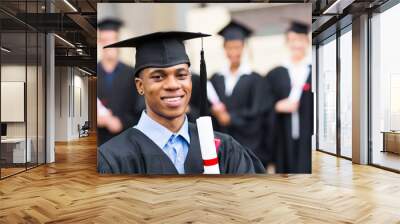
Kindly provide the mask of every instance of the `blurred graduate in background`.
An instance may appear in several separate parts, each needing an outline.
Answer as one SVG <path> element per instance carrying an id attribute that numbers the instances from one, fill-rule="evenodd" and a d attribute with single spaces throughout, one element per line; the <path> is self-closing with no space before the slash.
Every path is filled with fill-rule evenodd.
<path id="1" fill-rule="evenodd" d="M 232 135 L 238 142 L 249 148 L 254 152 L 258 150 L 261 137 L 261 132 L 260 117 L 255 115 L 252 110 L 256 103 L 256 88 L 254 88 L 261 79 L 261 76 L 253 71 L 248 65 L 242 61 L 242 54 L 245 46 L 245 42 L 252 32 L 249 28 L 235 21 L 232 21 L 222 29 L 218 34 L 224 38 L 224 49 L 229 63 L 222 67 L 220 71 L 213 75 L 210 80 L 218 96 L 220 102 L 211 102 L 211 112 L 215 120 L 215 129 Z"/>
<path id="2" fill-rule="evenodd" d="M 97 133 L 97 141 L 99 146 L 124 130 L 136 124 L 140 117 L 141 112 L 144 108 L 144 101 L 142 96 L 138 95 L 135 85 L 134 80 L 133 68 L 123 63 L 119 59 L 118 50 L 114 48 L 106 49 L 102 49 L 104 46 L 117 42 L 119 29 L 123 25 L 119 19 L 108 18 L 98 22 L 98 27 L 97 44 L 102 50 L 101 55 L 101 59 L 97 66 L 97 85 L 98 107 L 97 124 L 98 128 Z"/>
<path id="3" fill-rule="evenodd" d="M 292 21 L 290 27 L 285 34 L 286 44 L 290 52 L 288 59 L 281 65 L 271 70 L 264 78 L 262 91 L 260 95 L 262 111 L 264 111 L 264 142 L 264 148 L 267 150 L 271 160 L 276 163 L 276 173 L 311 173 L 311 139 L 313 130 L 313 94 L 311 91 L 311 63 L 307 56 L 310 49 L 309 30 L 309 26 L 300 22 Z"/>

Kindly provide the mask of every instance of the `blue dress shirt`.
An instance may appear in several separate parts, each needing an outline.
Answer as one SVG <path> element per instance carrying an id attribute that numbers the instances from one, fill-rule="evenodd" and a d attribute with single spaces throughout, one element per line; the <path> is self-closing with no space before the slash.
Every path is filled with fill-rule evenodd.
<path id="1" fill-rule="evenodd" d="M 185 120 L 180 130 L 176 133 L 174 133 L 155 121 L 147 115 L 145 111 L 143 111 L 140 119 L 137 125 L 133 127 L 142 132 L 156 144 L 170 159 L 176 168 L 179 174 L 185 174 L 184 163 L 189 149 L 190 141 L 188 126 L 188 121 L 186 116 Z"/>

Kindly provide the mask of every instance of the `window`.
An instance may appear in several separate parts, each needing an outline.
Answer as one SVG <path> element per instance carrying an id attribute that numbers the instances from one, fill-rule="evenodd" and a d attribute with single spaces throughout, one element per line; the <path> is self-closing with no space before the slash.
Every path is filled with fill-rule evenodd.
<path id="1" fill-rule="evenodd" d="M 318 149 L 332 153 L 336 153 L 336 40 L 334 35 L 326 41 L 326 42 L 319 46 L 318 51 L 318 64 L 319 62 L 318 71 L 318 118 Z"/>
<path id="2" fill-rule="evenodd" d="M 45 35 L 34 28 L 29 26 L 7 14 L 0 12 L 0 40 L 1 52 L 0 63 L 1 99 L 0 110 L 2 115 L 1 119 L 2 129 L 2 138 L 0 146 L 0 179 L 36 166 L 45 163 L 45 70 L 44 68 L 46 55 L 45 52 Z M 23 16 L 25 12 L 32 13 L 41 12 L 40 1 L 30 2 L 1 2 L 0 7 L 6 7 L 19 13 Z"/>
<path id="3" fill-rule="evenodd" d="M 399 101 L 400 91 L 400 64 L 398 58 L 398 54 L 400 51 L 400 46 L 398 42 L 400 38 L 400 32 L 396 28 L 400 19 L 400 6 L 399 4 L 381 13 L 374 15 L 371 20 L 372 41 L 371 58 L 372 62 L 371 81 L 371 97 L 370 101 L 371 107 L 370 115 L 372 124 L 371 125 L 372 155 L 371 154 L 373 164 L 393 169 L 400 170 L 400 105 Z"/>
<path id="4" fill-rule="evenodd" d="M 342 31 L 340 38 L 340 154 L 345 157 L 352 158 L 352 37 L 351 26 L 350 26 Z"/>

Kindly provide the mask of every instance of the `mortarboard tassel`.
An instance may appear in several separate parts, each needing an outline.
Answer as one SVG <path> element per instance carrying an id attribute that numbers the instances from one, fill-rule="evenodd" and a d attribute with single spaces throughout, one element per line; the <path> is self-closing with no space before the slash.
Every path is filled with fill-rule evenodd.
<path id="1" fill-rule="evenodd" d="M 214 141 L 214 134 L 213 130 L 211 117 L 207 116 L 207 108 L 208 104 L 207 97 L 207 75 L 206 66 L 204 58 L 203 43 L 203 38 L 202 41 L 201 53 L 200 66 L 200 117 L 196 121 L 199 136 L 200 148 L 202 156 L 204 167 L 204 174 L 220 174 L 219 166 L 218 161 L 218 155 L 216 149 L 216 144 Z"/>
<path id="2" fill-rule="evenodd" d="M 207 116 L 207 75 L 206 66 L 204 58 L 203 42 L 203 38 L 201 38 L 201 50 L 200 69 L 200 116 Z"/>

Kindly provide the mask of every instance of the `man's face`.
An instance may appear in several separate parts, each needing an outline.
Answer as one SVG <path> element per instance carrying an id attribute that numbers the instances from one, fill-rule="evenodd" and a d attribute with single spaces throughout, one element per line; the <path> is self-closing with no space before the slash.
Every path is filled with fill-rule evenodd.
<path id="1" fill-rule="evenodd" d="M 97 44 L 102 50 L 101 55 L 102 59 L 109 60 L 114 60 L 118 58 L 118 49 L 116 48 L 111 48 L 103 49 L 103 47 L 114 43 L 118 41 L 118 32 L 113 30 L 100 30 L 102 31 L 98 31 L 98 35 Z"/>
<path id="2" fill-rule="evenodd" d="M 289 49 L 292 56 L 292 58 L 299 59 L 301 59 L 306 56 L 309 46 L 309 38 L 307 34 L 303 34 L 290 31 L 289 31 L 286 36 L 287 38 L 287 44 Z"/>
<path id="3" fill-rule="evenodd" d="M 153 113 L 167 119 L 174 119 L 185 115 L 190 98 L 191 97 L 192 87 L 191 75 L 187 64 L 181 64 L 165 68 L 148 68 L 141 70 L 140 77 L 135 79 L 137 90 L 144 93 L 147 113 Z"/>
<path id="4" fill-rule="evenodd" d="M 224 46 L 227 57 L 232 65 L 239 65 L 241 61 L 241 57 L 243 50 L 244 46 L 244 42 L 241 40 L 227 40 L 229 41 L 225 41 Z"/>

